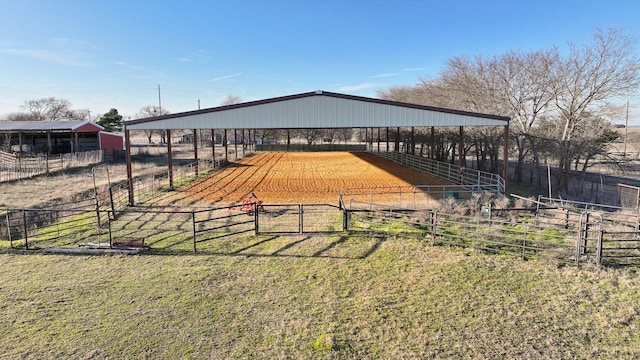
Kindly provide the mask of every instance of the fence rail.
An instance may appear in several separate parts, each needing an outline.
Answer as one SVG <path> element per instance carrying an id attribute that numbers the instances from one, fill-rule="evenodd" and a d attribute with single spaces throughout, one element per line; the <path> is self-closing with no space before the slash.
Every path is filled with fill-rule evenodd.
<path id="1" fill-rule="evenodd" d="M 115 212 L 90 206 L 87 201 L 83 206 L 54 209 L 1 209 L 0 240 L 6 240 L 9 247 L 21 249 L 64 248 L 76 248 L 82 246 L 113 248 L 116 244 L 143 243 L 154 248 L 175 251 L 205 251 L 218 242 L 234 236 L 313 233 L 362 232 L 381 233 L 387 236 L 412 237 L 424 240 L 434 245 L 470 248 L 528 259 L 536 257 L 550 258 L 563 263 L 580 263 L 589 262 L 610 266 L 640 265 L 640 231 L 617 232 L 605 230 L 602 219 L 585 212 L 578 216 L 571 216 L 568 223 L 559 209 L 539 209 L 537 213 L 509 219 L 486 216 L 464 216 L 432 210 L 391 209 L 385 204 L 357 203 L 353 201 L 345 208 L 324 204 L 276 204 L 246 207 L 240 205 L 185 211 L 162 211 L 128 207 Z"/>
<path id="2" fill-rule="evenodd" d="M 408 186 L 385 186 L 354 188 L 345 188 L 341 190 L 339 197 L 341 203 L 345 203 L 355 201 L 354 204 L 360 203 L 367 204 L 383 204 L 398 208 L 424 209 L 435 206 L 440 200 L 449 198 L 454 199 L 470 199 L 473 194 L 478 192 L 476 185 L 410 185 Z"/>
<path id="3" fill-rule="evenodd" d="M 481 191 L 492 192 L 498 194 L 504 194 L 505 190 L 505 183 L 501 176 L 496 174 L 475 170 L 463 168 L 457 165 L 438 161 L 414 155 L 397 152 L 372 152 L 375 154 L 384 158 L 435 176 L 450 182 L 454 184 L 474 187 L 477 192 Z"/>
<path id="4" fill-rule="evenodd" d="M 530 222 L 515 222 L 502 219 L 494 219 L 482 217 L 470 217 L 444 213 L 433 210 L 384 210 L 380 207 L 367 210 L 349 211 L 349 231 L 381 232 L 387 235 L 408 236 L 427 239 L 434 245 L 444 245 L 469 248 L 521 257 L 523 259 L 541 256 L 550 256 L 564 262 L 574 262 L 595 261 L 592 257 L 588 257 L 583 254 L 576 258 L 576 250 L 580 239 L 577 235 L 577 225 L 566 229 L 561 226 L 551 227 L 547 224 L 536 224 L 533 218 Z M 362 209 L 364 204 L 360 204 L 353 208 Z"/>
<path id="5" fill-rule="evenodd" d="M 100 149 L 94 151 L 72 153 L 48 156 L 42 154 L 32 157 L 13 157 L 12 161 L 9 161 L 9 157 L 5 153 L 0 162 L 0 182 L 16 180 L 53 172 L 68 168 L 86 166 L 92 164 L 103 162 L 103 153 Z"/>
<path id="6" fill-rule="evenodd" d="M 340 206 L 324 204 L 263 204 L 256 209 L 256 203 L 248 207 L 241 205 L 183 211 L 161 211 L 128 206 L 128 183 L 120 183 L 96 193 L 94 197 L 75 203 L 62 204 L 45 209 L 0 209 L 0 243 L 6 242 L 8 247 L 30 249 L 51 247 L 76 248 L 81 245 L 113 247 L 115 243 L 143 243 L 154 248 L 182 251 L 204 251 L 217 241 L 239 235 L 253 234 L 258 235 L 351 232 L 372 232 L 398 236 L 416 237 L 438 245 L 470 248 L 527 258 L 545 256 L 568 262 L 593 262 L 610 266 L 640 265 L 640 215 L 637 211 L 615 217 L 604 210 L 586 209 L 550 201 L 548 206 L 540 206 L 546 199 L 539 199 L 536 207 L 529 209 L 500 209 L 473 216 L 464 216 L 417 207 L 407 208 L 393 205 L 393 201 L 373 203 L 368 191 L 352 190 L 343 192 L 353 197 L 348 201 L 341 201 Z M 166 194 L 169 187 L 168 174 L 164 173 L 134 180 L 134 193 L 136 203 L 143 204 Z M 201 174 L 222 164 L 203 160 L 197 164 L 190 164 L 174 169 L 174 183 L 182 184 L 196 177 L 196 166 Z M 411 189 L 390 187 L 379 192 L 398 200 L 398 204 L 417 203 L 417 197 L 426 191 L 415 186 Z"/>

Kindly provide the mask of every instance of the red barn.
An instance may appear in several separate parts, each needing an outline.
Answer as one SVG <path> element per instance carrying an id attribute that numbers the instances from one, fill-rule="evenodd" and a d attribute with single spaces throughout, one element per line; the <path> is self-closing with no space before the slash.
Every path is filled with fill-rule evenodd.
<path id="1" fill-rule="evenodd" d="M 0 150 L 8 152 L 39 153 L 53 154 L 101 150 L 105 151 L 106 155 L 112 155 L 114 150 L 124 151 L 122 135 L 105 132 L 103 127 L 89 121 L 0 121 Z"/>

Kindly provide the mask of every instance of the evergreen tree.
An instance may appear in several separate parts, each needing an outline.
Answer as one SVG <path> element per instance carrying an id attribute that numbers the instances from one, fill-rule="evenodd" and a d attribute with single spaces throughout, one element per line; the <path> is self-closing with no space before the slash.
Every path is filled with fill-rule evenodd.
<path id="1" fill-rule="evenodd" d="M 105 128 L 106 131 L 112 132 L 121 131 L 123 126 L 123 116 L 119 114 L 117 109 L 113 108 L 108 111 L 108 112 L 101 116 L 99 120 L 95 123 Z"/>

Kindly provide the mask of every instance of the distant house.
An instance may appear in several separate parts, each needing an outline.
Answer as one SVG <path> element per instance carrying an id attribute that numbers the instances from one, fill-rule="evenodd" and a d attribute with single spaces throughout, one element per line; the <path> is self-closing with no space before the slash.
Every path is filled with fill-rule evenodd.
<path id="1" fill-rule="evenodd" d="M 0 121 L 0 150 L 7 152 L 22 153 L 37 153 L 54 154 L 102 150 L 107 154 L 113 154 L 114 150 L 124 151 L 124 143 L 122 135 L 105 132 L 103 127 L 88 121 Z"/>

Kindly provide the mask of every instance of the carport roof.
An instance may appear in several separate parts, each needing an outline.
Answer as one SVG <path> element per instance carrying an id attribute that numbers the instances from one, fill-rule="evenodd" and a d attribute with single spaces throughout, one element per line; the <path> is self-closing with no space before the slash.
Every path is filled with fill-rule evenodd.
<path id="1" fill-rule="evenodd" d="M 308 128 L 353 128 L 376 127 L 503 126 L 509 123 L 509 117 L 454 110 L 423 105 L 320 91 L 315 91 L 199 110 L 153 117 L 124 121 L 125 128 L 131 130 L 166 129 L 284 129 Z"/>

